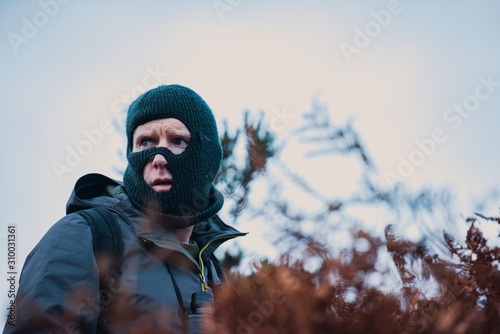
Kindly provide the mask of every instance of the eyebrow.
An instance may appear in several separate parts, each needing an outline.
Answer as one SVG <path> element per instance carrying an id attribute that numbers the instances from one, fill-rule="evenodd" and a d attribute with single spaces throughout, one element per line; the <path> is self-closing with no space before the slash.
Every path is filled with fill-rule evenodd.
<path id="1" fill-rule="evenodd" d="M 139 144 L 141 143 L 139 142 L 145 138 L 149 138 L 160 135 L 158 133 L 159 131 L 155 128 L 152 129 L 148 131 L 142 130 L 142 129 L 135 133 L 134 136 L 137 138 L 134 140 L 134 144 Z"/>
<path id="2" fill-rule="evenodd" d="M 180 130 L 174 135 L 181 137 L 186 140 L 190 140 L 191 138 L 191 133 L 188 131 Z"/>
<path id="3" fill-rule="evenodd" d="M 184 128 L 180 128 L 176 126 L 172 126 L 171 129 L 171 131 L 175 133 L 175 135 L 182 136 L 186 136 L 184 137 L 190 138 L 191 134 L 189 130 L 190 129 Z"/>

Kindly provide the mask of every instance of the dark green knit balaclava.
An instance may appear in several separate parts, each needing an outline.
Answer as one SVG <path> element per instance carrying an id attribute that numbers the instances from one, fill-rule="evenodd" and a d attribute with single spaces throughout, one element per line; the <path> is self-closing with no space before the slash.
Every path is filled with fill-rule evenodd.
<path id="1" fill-rule="evenodd" d="M 213 186 L 213 181 L 219 169 L 222 158 L 222 152 L 215 119 L 211 110 L 202 98 L 191 89 L 178 85 L 163 85 L 146 92 L 140 96 L 130 105 L 127 116 L 126 131 L 128 141 L 127 152 L 128 165 L 124 175 L 124 186 L 129 197 L 134 205 L 144 212 L 160 216 L 163 224 L 169 228 L 181 228 L 196 224 L 216 214 L 221 208 L 223 204 L 223 195 Z M 169 149 L 162 147 L 154 147 L 143 151 L 133 152 L 133 134 L 137 127 L 150 121 L 164 118 L 175 118 L 181 121 L 190 131 L 191 137 L 185 151 L 177 155 L 172 153 Z M 162 154 L 168 163 L 173 180 L 172 186 L 168 192 L 156 192 L 144 180 L 143 171 L 148 159 L 157 154 Z"/>

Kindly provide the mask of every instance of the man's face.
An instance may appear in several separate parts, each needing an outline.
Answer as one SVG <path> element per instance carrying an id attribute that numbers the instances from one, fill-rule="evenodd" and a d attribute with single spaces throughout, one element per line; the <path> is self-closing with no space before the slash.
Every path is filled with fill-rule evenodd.
<path id="1" fill-rule="evenodd" d="M 136 128 L 133 136 L 133 152 L 137 152 L 154 147 L 163 147 L 168 148 L 173 154 L 181 154 L 186 148 L 191 137 L 190 131 L 187 128 L 180 120 L 173 118 L 165 118 L 151 121 L 141 125 Z M 169 191 L 172 186 L 173 180 L 169 165 L 164 156 L 160 154 L 156 154 L 148 159 L 144 168 L 143 175 L 145 182 L 157 192 Z"/>

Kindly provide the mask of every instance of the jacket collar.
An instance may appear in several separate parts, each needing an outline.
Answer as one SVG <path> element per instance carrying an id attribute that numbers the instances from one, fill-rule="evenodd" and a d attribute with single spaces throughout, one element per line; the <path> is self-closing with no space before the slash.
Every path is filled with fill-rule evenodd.
<path id="1" fill-rule="evenodd" d="M 123 188 L 122 182 L 112 179 L 100 174 L 87 174 L 78 180 L 67 204 L 66 209 L 67 214 L 74 212 L 91 208 L 97 206 L 104 206 L 120 215 L 132 228 L 137 237 L 157 243 L 161 243 L 161 247 L 169 248 L 178 251 L 182 248 L 173 234 L 159 224 L 154 224 L 151 219 L 135 207 L 131 202 Z M 225 241 L 235 237 L 246 235 L 248 233 L 242 233 L 230 226 L 226 224 L 216 215 L 208 219 L 195 225 L 191 239 L 196 241 L 201 249 L 205 249 L 204 256 L 209 256 Z"/>

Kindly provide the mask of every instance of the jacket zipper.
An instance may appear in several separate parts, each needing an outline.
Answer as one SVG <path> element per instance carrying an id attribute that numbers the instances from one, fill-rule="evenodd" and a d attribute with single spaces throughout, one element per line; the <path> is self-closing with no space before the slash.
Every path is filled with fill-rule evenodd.
<path id="1" fill-rule="evenodd" d="M 204 264 L 202 258 L 202 254 L 205 249 L 213 242 L 222 239 L 229 239 L 238 237 L 246 235 L 247 234 L 242 233 L 240 234 L 227 236 L 223 236 L 215 238 L 211 240 L 200 250 L 199 254 L 199 258 L 201 270 L 201 273 L 199 274 L 201 282 L 201 285 L 202 291 L 208 291 L 208 285 L 206 281 L 206 279 L 204 275 Z"/>
<path id="2" fill-rule="evenodd" d="M 200 250 L 199 255 L 199 259 L 200 263 L 201 271 L 199 275 L 200 276 L 201 284 L 202 291 L 208 291 L 208 285 L 206 281 L 206 279 L 204 275 L 204 264 L 202 258 L 202 254 L 205 249 L 213 242 L 222 239 L 230 239 L 238 237 L 244 236 L 248 233 L 240 233 L 238 234 L 218 237 L 211 240 Z M 122 213 L 114 210 L 115 209 L 109 208 L 110 210 L 118 214 L 131 226 L 131 224 L 128 218 L 121 214 Z M 143 241 L 150 243 L 152 242 L 143 238 Z"/>

